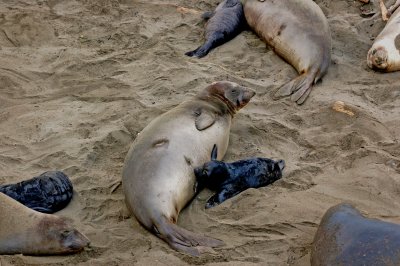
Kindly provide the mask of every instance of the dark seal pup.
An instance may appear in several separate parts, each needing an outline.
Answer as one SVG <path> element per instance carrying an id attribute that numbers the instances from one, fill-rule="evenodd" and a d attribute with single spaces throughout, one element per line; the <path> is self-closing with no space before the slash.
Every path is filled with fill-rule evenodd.
<path id="1" fill-rule="evenodd" d="M 140 223 L 157 236 L 165 241 L 174 249 L 193 255 L 199 255 L 203 247 L 214 247 L 222 245 L 222 241 L 196 234 L 182 228 L 177 225 L 179 213 L 195 196 L 194 186 L 196 181 L 193 168 L 208 161 L 214 144 L 218 146 L 221 151 L 218 156 L 222 159 L 228 147 L 231 123 L 234 114 L 247 104 L 256 92 L 232 82 L 222 81 L 213 83 L 202 90 L 194 97 L 185 101 L 152 121 L 138 134 L 126 157 L 123 170 L 122 185 L 127 205 Z"/>
<path id="2" fill-rule="evenodd" d="M 75 253 L 83 250 L 91 242 L 83 234 L 67 223 L 65 219 L 55 215 L 41 213 L 33 210 L 25 206 L 4 194 L 0 192 L 0 255 L 11 254 L 38 255 L 57 255 Z"/>
<path id="3" fill-rule="evenodd" d="M 349 204 L 339 204 L 329 209 L 323 217 L 316 234 L 314 240 L 311 253 L 311 266 L 330 265 L 400 265 L 400 225 L 364 217 L 359 211 Z"/>
<path id="4" fill-rule="evenodd" d="M 0 192 L 1 192 L 16 200 L 22 204 L 34 210 L 44 213 L 54 213 L 64 208 L 72 200 L 73 190 L 72 184 L 67 175 L 59 171 L 48 171 L 37 177 L 14 184 L 11 184 L 0 186 Z"/>
<path id="5" fill-rule="evenodd" d="M 206 40 L 204 44 L 196 49 L 196 50 L 185 53 L 185 55 L 192 57 L 196 57 L 200 58 L 205 56 L 214 48 L 221 45 L 237 36 L 243 29 L 246 24 L 242 5 L 240 0 L 225 0 L 217 6 L 214 12 L 207 12 L 203 14 L 203 19 L 209 19 L 206 25 L 205 34 L 205 38 Z"/>
<path id="6" fill-rule="evenodd" d="M 231 163 L 227 163 L 216 160 L 217 156 L 217 149 L 215 145 L 211 156 L 212 161 L 205 163 L 203 166 L 195 168 L 194 172 L 198 183 L 196 190 L 205 187 L 218 192 L 207 201 L 205 208 L 210 208 L 220 204 L 226 200 L 236 195 L 249 188 L 257 188 L 269 185 L 280 179 L 282 176 L 282 171 L 285 166 L 285 162 L 282 160 L 275 161 L 267 158 L 252 158 L 238 161 Z"/>
<path id="7" fill-rule="evenodd" d="M 287 96 L 292 95 L 291 100 L 300 104 L 304 103 L 310 92 L 313 85 L 327 73 L 331 58 L 331 35 L 327 19 L 318 5 L 313 0 L 243 0 L 244 11 L 245 17 L 250 28 L 280 56 L 295 68 L 300 75 L 282 86 L 276 93 L 276 97 Z"/>

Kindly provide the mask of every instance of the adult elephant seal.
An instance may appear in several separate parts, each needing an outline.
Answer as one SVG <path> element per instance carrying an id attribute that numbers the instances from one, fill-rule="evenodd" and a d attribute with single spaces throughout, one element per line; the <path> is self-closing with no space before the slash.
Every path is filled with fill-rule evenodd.
<path id="1" fill-rule="evenodd" d="M 201 246 L 212 247 L 221 246 L 223 242 L 215 239 L 198 235 L 181 228 L 176 225 L 179 213 L 195 195 L 195 184 L 194 167 L 201 165 L 210 159 L 210 154 L 215 143 L 220 149 L 219 158 L 223 157 L 227 149 L 232 118 L 234 114 L 248 103 L 255 93 L 248 89 L 231 82 L 224 81 L 211 84 L 191 100 L 186 101 L 155 119 L 138 135 L 129 151 L 125 160 L 122 183 L 127 205 L 141 224 L 175 249 L 193 255 L 200 255 Z"/>
<path id="2" fill-rule="evenodd" d="M 349 204 L 340 204 L 329 209 L 324 216 L 322 220 L 315 236 L 311 254 L 311 266 L 332 265 L 400 265 L 400 225 L 364 217 L 359 211 Z"/>
<path id="3" fill-rule="evenodd" d="M 243 7 L 240 0 L 223 0 L 217 7 L 214 12 L 207 12 L 203 14 L 203 19 L 209 19 L 206 26 L 205 33 L 205 37 L 206 41 L 203 45 L 192 51 L 185 53 L 185 55 L 192 57 L 196 57 L 200 58 L 205 56 L 214 48 L 232 39 L 240 33 L 243 29 L 246 24 L 244 15 L 243 11 Z"/>
<path id="4" fill-rule="evenodd" d="M 40 255 L 52 255 L 74 253 L 82 250 L 89 244 L 89 240 L 83 235 L 75 229 L 66 223 L 64 219 L 55 215 L 45 214 L 32 210 L 6 195 L 0 192 L 0 255 L 11 254 Z"/>
<path id="5" fill-rule="evenodd" d="M 265 41 L 274 51 L 296 69 L 300 75 L 291 81 L 284 85 L 277 91 L 276 96 L 279 97 L 292 95 L 291 99 L 301 105 L 308 96 L 314 83 L 321 79 L 327 71 L 330 63 L 331 53 L 331 35 L 327 20 L 320 8 L 311 0 L 244 0 L 244 12 L 246 20 L 249 25 L 261 39 Z"/>
<path id="6" fill-rule="evenodd" d="M 367 63 L 370 68 L 378 70 L 385 72 L 391 72 L 400 70 L 400 9 L 399 7 L 391 17 L 382 31 L 377 37 L 368 53 L 367 58 Z"/>

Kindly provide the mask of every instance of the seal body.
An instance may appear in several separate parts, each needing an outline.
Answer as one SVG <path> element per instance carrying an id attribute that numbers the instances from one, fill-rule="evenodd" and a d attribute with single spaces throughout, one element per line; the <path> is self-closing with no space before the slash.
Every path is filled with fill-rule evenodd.
<path id="1" fill-rule="evenodd" d="M 328 69 L 330 63 L 331 53 L 331 35 L 327 20 L 319 6 L 311 0 L 267 0 L 263 1 L 255 0 L 244 0 L 244 13 L 248 24 L 259 37 L 263 40 L 280 56 L 295 68 L 300 75 L 288 83 L 284 85 L 277 91 L 276 96 L 280 97 L 292 95 L 291 99 L 301 105 L 308 96 L 313 85 L 324 76 Z"/>
<path id="2" fill-rule="evenodd" d="M 400 265 L 400 225 L 364 217 L 359 211 L 349 204 L 339 204 L 329 209 L 322 219 L 314 239 L 311 255 L 311 266 L 330 265 Z"/>
<path id="3" fill-rule="evenodd" d="M 267 158 L 248 158 L 250 159 L 241 160 L 231 163 L 226 163 L 221 161 L 215 160 L 206 163 L 202 166 L 198 167 L 194 170 L 199 188 L 206 187 L 217 192 L 207 201 L 205 208 L 213 207 L 249 188 L 257 188 L 269 185 L 282 177 L 282 171 L 285 166 L 285 162 L 282 160 L 275 161 Z"/>
<path id="4" fill-rule="evenodd" d="M 255 92 L 231 82 L 217 82 L 210 85 L 191 100 L 186 101 L 155 119 L 138 134 L 126 157 L 123 172 L 122 183 L 127 205 L 141 224 L 165 241 L 174 249 L 197 256 L 200 250 L 195 246 L 218 246 L 223 243 L 218 240 L 198 235 L 181 228 L 176 225 L 179 213 L 194 196 L 195 177 L 193 170 L 196 165 L 200 165 L 209 160 L 212 148 L 215 143 L 221 148 L 220 159 L 224 156 L 228 145 L 231 122 L 234 113 L 249 102 Z"/>
<path id="5" fill-rule="evenodd" d="M 391 72 L 400 70 L 400 8 L 398 8 L 391 16 L 389 20 L 386 25 L 382 31 L 377 37 L 368 53 L 367 58 L 367 63 L 370 68 L 373 69 L 385 72 Z"/>
<path id="6" fill-rule="evenodd" d="M 67 224 L 65 220 L 55 215 L 41 213 L 28 208 L 15 200 L 0 192 L 0 255 L 11 254 L 42 255 L 52 255 L 73 253 L 81 251 L 89 244 L 89 240 L 83 235 L 71 226 Z"/>
<path id="7" fill-rule="evenodd" d="M 0 186 L 0 192 L 1 192 L 16 200 L 26 206 L 37 211 L 45 213 L 54 213 L 64 208 L 72 200 L 73 190 L 72 184 L 67 175 L 59 171 L 48 171 L 37 177 L 14 184 L 11 184 Z"/>
<path id="8" fill-rule="evenodd" d="M 243 29 L 246 24 L 242 5 L 240 0 L 223 0 L 217 7 L 214 12 L 206 12 L 203 16 L 204 18 L 209 19 L 206 25 L 205 34 L 205 43 L 199 47 L 195 50 L 186 53 L 184 54 L 192 57 L 196 57 L 200 58 L 205 56 L 214 48 L 221 45 L 237 36 Z"/>

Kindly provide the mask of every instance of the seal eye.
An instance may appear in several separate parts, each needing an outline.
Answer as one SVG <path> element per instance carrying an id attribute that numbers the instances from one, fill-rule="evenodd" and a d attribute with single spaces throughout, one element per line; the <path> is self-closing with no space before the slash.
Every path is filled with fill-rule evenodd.
<path id="1" fill-rule="evenodd" d="M 62 237 L 64 237 L 65 238 L 69 236 L 71 232 L 72 231 L 66 230 L 65 230 L 61 233 Z"/>

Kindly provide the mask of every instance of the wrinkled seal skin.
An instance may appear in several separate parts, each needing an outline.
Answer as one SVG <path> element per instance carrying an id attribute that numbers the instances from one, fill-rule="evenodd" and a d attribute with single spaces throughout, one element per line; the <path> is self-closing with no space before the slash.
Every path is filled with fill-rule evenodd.
<path id="1" fill-rule="evenodd" d="M 279 97 L 292 95 L 291 99 L 299 104 L 303 104 L 310 92 L 313 85 L 325 75 L 328 69 L 331 58 L 331 36 L 329 26 L 326 18 L 319 6 L 311 0 L 267 0 L 263 1 L 255 0 L 244 0 L 244 11 L 245 17 L 250 28 L 276 52 L 280 56 L 295 68 L 300 75 L 296 78 L 284 85 L 277 91 L 276 96 Z"/>
<path id="2" fill-rule="evenodd" d="M 236 111 L 245 106 L 254 95 L 253 91 L 230 82 L 214 82 L 192 99 L 186 101 L 155 119 L 139 133 L 127 154 L 124 165 L 122 183 L 127 205 L 141 224 L 176 250 L 193 255 L 200 255 L 201 246 L 214 247 L 222 245 L 222 241 L 198 235 L 181 228 L 176 225 L 179 213 L 194 196 L 195 177 L 193 170 L 195 166 L 203 164 L 210 159 L 210 154 L 215 142 L 220 148 L 220 160 L 224 155 L 228 145 L 231 120 Z"/>
<path id="3" fill-rule="evenodd" d="M 1 192 L 16 200 L 22 204 L 30 208 L 43 213 L 54 213 L 66 207 L 71 200 L 73 195 L 73 189 L 72 184 L 67 175 L 59 171 L 48 171 L 39 176 L 15 184 L 11 184 L 0 186 L 0 192 Z"/>
<path id="4" fill-rule="evenodd" d="M 89 240 L 82 234 L 66 223 L 64 219 L 55 215 L 41 213 L 28 208 L 15 200 L 0 192 L 0 255 L 13 254 L 38 255 L 57 255 L 75 253 L 83 250 L 89 244 Z"/>
<path id="5" fill-rule="evenodd" d="M 217 6 L 214 12 L 206 12 L 203 16 L 204 19 L 210 18 L 206 24 L 205 35 L 206 42 L 195 50 L 185 53 L 185 55 L 192 57 L 196 57 L 200 58 L 206 56 L 212 49 L 225 43 L 237 36 L 243 29 L 246 24 L 244 15 L 243 11 L 243 7 L 240 0 L 225 0 Z"/>
<path id="6" fill-rule="evenodd" d="M 376 70 L 387 72 L 400 71 L 400 7 L 395 12 L 390 18 L 386 25 L 382 31 L 377 37 L 368 53 L 367 58 L 367 63 L 370 68 Z"/>
<path id="7" fill-rule="evenodd" d="M 206 163 L 202 166 L 195 168 L 194 172 L 198 183 L 197 186 L 200 188 L 206 187 L 217 192 L 207 201 L 205 208 L 213 207 L 249 188 L 257 188 L 269 185 L 280 179 L 282 176 L 282 171 L 285 166 L 285 162 L 282 160 L 275 161 L 267 158 L 251 158 L 230 163 L 226 163 L 221 161 L 216 160 L 216 156 L 212 156 L 212 161 Z"/>
<path id="8" fill-rule="evenodd" d="M 311 255 L 311 266 L 336 265 L 400 265 L 400 225 L 364 217 L 359 211 L 349 204 L 339 204 L 329 209 L 324 216 L 320 224 L 313 243 Z"/>

